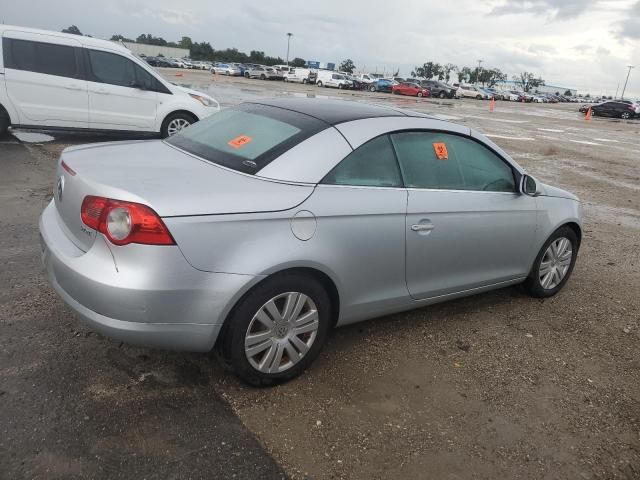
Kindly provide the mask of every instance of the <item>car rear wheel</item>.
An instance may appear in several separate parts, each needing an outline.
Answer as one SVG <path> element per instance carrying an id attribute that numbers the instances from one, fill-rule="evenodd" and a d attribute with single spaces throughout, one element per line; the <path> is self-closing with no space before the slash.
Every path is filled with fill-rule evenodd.
<path id="1" fill-rule="evenodd" d="M 623 119 L 627 119 L 631 118 L 631 116 L 630 112 L 622 112 L 621 117 Z"/>
<path id="2" fill-rule="evenodd" d="M 317 85 L 318 87 L 322 87 L 323 86 L 323 82 L 321 81 L 317 81 Z"/>
<path id="3" fill-rule="evenodd" d="M 162 124 L 160 133 L 162 138 L 168 137 L 176 133 L 194 123 L 198 120 L 191 115 L 185 112 L 177 112 L 171 114 L 166 117 Z"/>
<path id="4" fill-rule="evenodd" d="M 375 92 L 376 91 L 376 87 L 374 86 L 370 86 L 369 89 L 371 92 Z"/>
<path id="5" fill-rule="evenodd" d="M 287 381 L 301 374 L 317 357 L 326 339 L 330 325 L 331 306 L 329 297 L 323 286 L 311 276 L 294 273 L 275 276 L 260 284 L 242 299 L 228 319 L 222 340 L 222 354 L 238 377 L 248 384 L 256 386 L 267 386 Z"/>
<path id="6" fill-rule="evenodd" d="M 0 138 L 8 134 L 8 128 L 10 124 L 10 120 L 8 115 L 4 109 L 0 106 Z"/>
<path id="7" fill-rule="evenodd" d="M 482 96 L 481 95 L 477 95 L 475 98 L 479 100 L 482 100 Z"/>
<path id="8" fill-rule="evenodd" d="M 440 92 L 439 97 L 439 98 L 443 99 L 446 98 L 446 94 L 444 91 Z"/>
<path id="9" fill-rule="evenodd" d="M 417 97 L 423 97 L 423 93 L 421 92 L 417 92 Z"/>
<path id="10" fill-rule="evenodd" d="M 261 74 L 260 79 L 262 80 L 266 80 L 266 76 L 263 74 Z"/>
<path id="11" fill-rule="evenodd" d="M 578 240 L 575 232 L 569 227 L 564 226 L 556 230 L 544 244 L 535 260 L 532 270 L 524 283 L 525 288 L 529 295 L 538 298 L 550 297 L 559 292 L 568 280 L 574 267 L 578 250 Z"/>

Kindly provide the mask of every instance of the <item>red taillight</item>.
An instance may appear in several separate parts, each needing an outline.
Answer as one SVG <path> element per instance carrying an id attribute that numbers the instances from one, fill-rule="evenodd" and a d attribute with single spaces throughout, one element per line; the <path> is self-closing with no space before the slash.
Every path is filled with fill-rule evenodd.
<path id="1" fill-rule="evenodd" d="M 69 175 L 74 176 L 76 175 L 76 172 L 72 169 L 63 161 L 62 160 L 61 165 L 62 167 Z"/>
<path id="2" fill-rule="evenodd" d="M 115 245 L 125 245 L 131 243 L 154 245 L 175 245 L 174 241 L 163 221 L 150 207 L 137 203 L 92 196 L 86 196 L 81 207 L 81 220 L 89 227 L 102 233 Z"/>

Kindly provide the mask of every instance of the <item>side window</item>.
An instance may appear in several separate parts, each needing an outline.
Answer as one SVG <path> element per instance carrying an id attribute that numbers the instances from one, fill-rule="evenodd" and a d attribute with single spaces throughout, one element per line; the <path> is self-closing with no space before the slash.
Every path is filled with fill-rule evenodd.
<path id="1" fill-rule="evenodd" d="M 515 192 L 515 183 L 512 169 L 494 153 L 486 147 L 471 139 L 461 136 L 435 132 L 404 132 L 391 135 L 396 150 L 406 186 L 416 188 L 509 192 Z"/>
<path id="2" fill-rule="evenodd" d="M 74 78 L 80 78 L 80 73 L 76 59 L 75 47 L 49 43 L 3 38 L 4 64 L 6 68 L 28 71 L 51 75 Z"/>
<path id="3" fill-rule="evenodd" d="M 92 75 L 91 80 L 96 82 L 121 86 L 128 87 L 135 83 L 136 78 L 134 68 L 135 64 L 130 60 L 120 55 L 94 50 L 88 50 L 89 63 Z"/>
<path id="4" fill-rule="evenodd" d="M 346 157 L 326 175 L 321 183 L 335 185 L 369 186 L 380 187 L 402 187 L 402 180 L 394 153 L 388 135 L 383 135 L 366 143 L 355 150 Z"/>

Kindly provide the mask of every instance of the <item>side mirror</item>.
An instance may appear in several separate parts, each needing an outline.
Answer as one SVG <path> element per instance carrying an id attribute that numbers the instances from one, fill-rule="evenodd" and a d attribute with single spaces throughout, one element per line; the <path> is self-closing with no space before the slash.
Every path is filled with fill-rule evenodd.
<path id="1" fill-rule="evenodd" d="M 526 195 L 533 196 L 537 196 L 543 193 L 540 187 L 538 182 L 532 177 L 526 174 L 522 176 L 520 188 L 521 193 Z"/>

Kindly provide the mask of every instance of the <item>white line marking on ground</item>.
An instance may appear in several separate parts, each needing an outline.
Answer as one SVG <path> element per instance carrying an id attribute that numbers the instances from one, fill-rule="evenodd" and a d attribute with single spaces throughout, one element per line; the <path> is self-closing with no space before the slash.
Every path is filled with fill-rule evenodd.
<path id="1" fill-rule="evenodd" d="M 529 137 L 515 137 L 499 135 L 489 134 L 485 134 L 485 136 L 492 138 L 504 139 L 515 140 L 528 141 L 532 141 L 536 139 Z"/>
<path id="2" fill-rule="evenodd" d="M 606 142 L 620 143 L 618 142 L 620 141 L 613 139 L 608 139 L 598 138 L 594 138 L 595 141 Z"/>
<path id="3" fill-rule="evenodd" d="M 495 117 L 490 116 L 468 115 L 464 116 L 468 118 L 473 118 L 485 120 L 489 120 L 498 122 L 507 123 L 521 124 L 525 123 L 529 123 L 529 121 L 527 120 L 517 120 L 503 119 Z"/>
<path id="4" fill-rule="evenodd" d="M 581 140 L 577 140 L 569 139 L 568 141 L 570 142 L 587 145 L 602 146 L 601 144 L 594 142 L 587 141 Z"/>
<path id="5" fill-rule="evenodd" d="M 558 133 L 564 133 L 564 130 L 560 129 L 542 128 L 537 128 L 537 130 L 542 131 Z"/>

